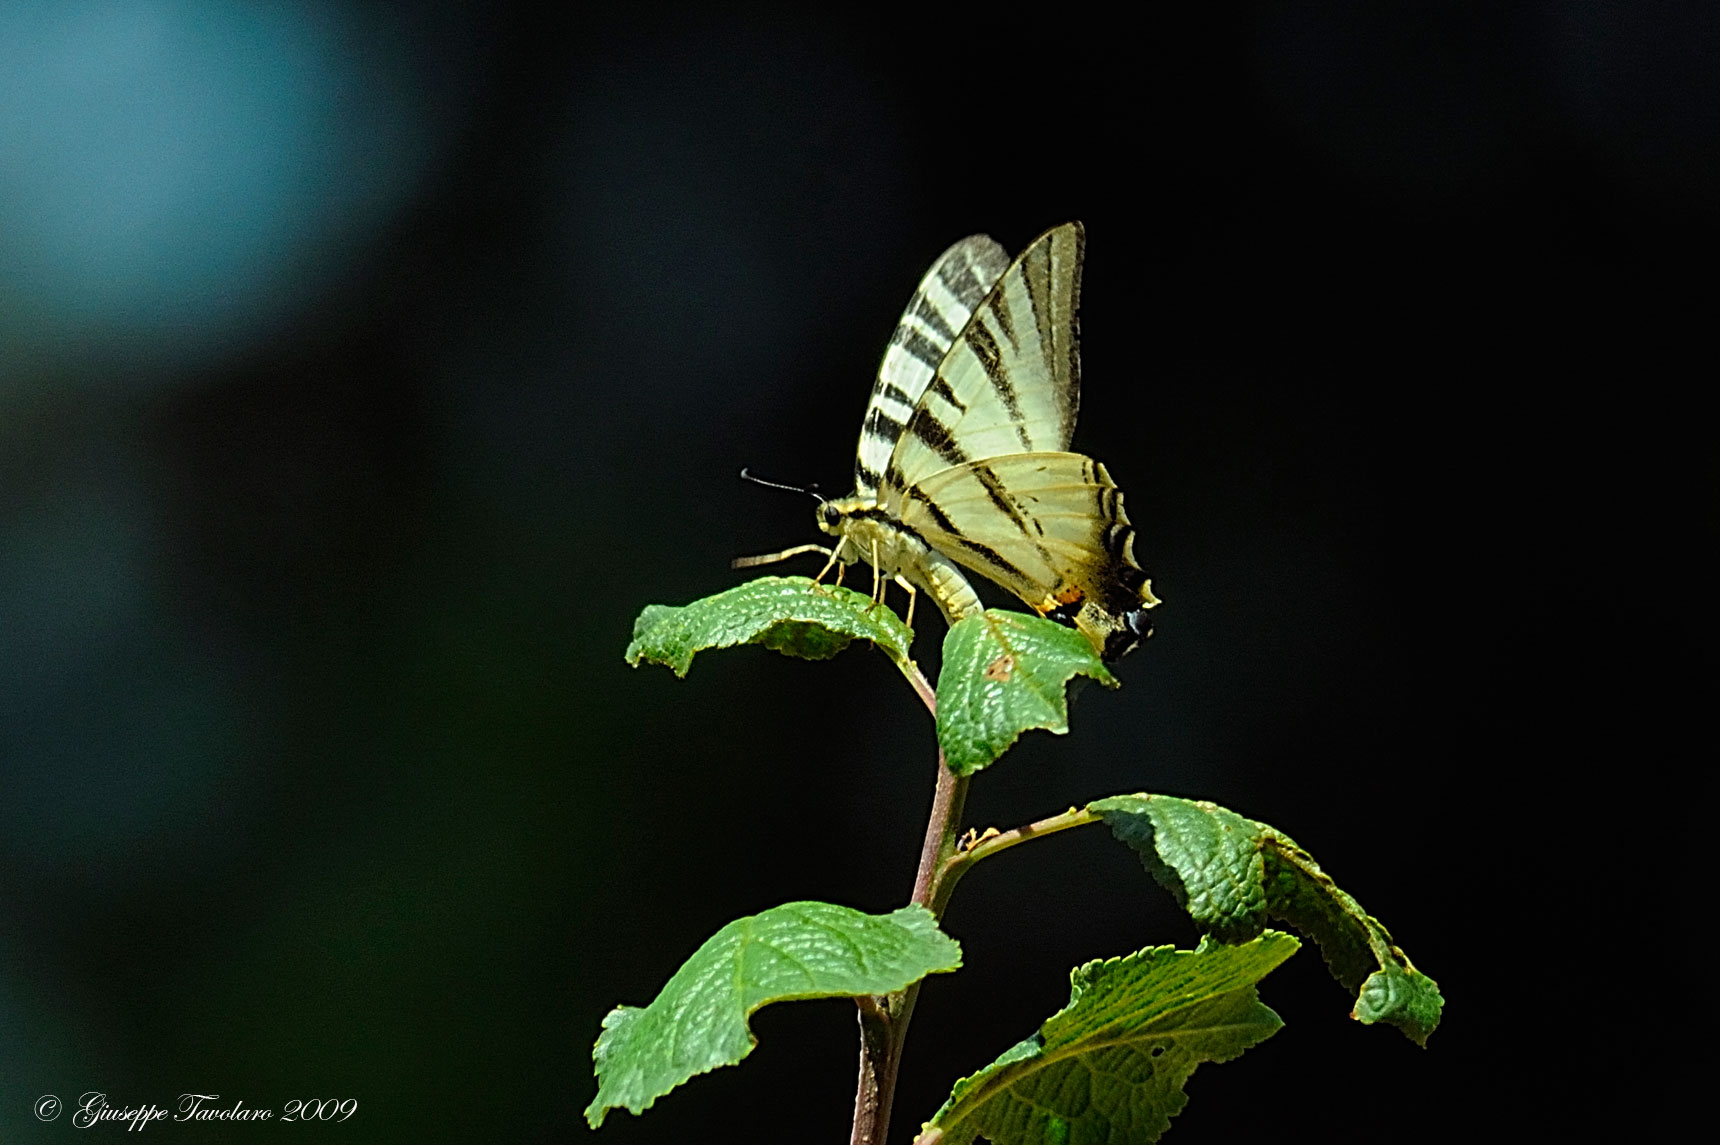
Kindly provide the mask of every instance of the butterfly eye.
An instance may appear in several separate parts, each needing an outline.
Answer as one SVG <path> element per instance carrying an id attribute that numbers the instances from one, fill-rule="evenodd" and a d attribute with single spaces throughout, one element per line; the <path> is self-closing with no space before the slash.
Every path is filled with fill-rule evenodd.
<path id="1" fill-rule="evenodd" d="M 833 504 L 825 503 L 819 510 L 821 519 L 826 528 L 833 530 L 837 525 L 841 515 Z"/>

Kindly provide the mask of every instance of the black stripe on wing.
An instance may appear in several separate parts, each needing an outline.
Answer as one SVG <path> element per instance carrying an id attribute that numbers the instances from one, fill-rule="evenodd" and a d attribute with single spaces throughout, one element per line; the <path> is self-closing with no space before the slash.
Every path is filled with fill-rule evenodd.
<path id="1" fill-rule="evenodd" d="M 981 365 L 989 382 L 1007 412 L 1025 452 L 1033 450 L 1033 444 L 1024 425 L 1020 399 L 1012 382 L 997 340 L 986 325 L 980 322 L 972 322 L 964 333 L 964 339 Z"/>
<path id="2" fill-rule="evenodd" d="M 946 555 L 971 568 L 981 565 L 990 566 L 978 570 L 1000 583 L 1022 583 L 1029 579 L 1024 571 L 1001 555 L 995 548 L 966 537 L 930 496 L 916 486 L 908 490 L 908 496 L 923 507 L 942 533 L 945 542 L 961 550 L 959 553 L 944 551 Z"/>
<path id="3" fill-rule="evenodd" d="M 907 429 L 910 434 L 935 452 L 951 466 L 963 464 L 970 459 L 957 444 L 949 427 L 944 424 L 928 404 L 922 404 L 908 423 Z"/>

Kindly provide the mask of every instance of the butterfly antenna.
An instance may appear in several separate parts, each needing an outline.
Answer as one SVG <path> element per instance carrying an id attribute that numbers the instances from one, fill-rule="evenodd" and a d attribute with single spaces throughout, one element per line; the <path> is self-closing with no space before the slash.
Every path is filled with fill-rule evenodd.
<path id="1" fill-rule="evenodd" d="M 749 469 L 743 467 L 739 474 L 741 479 L 764 486 L 797 493 L 802 493 L 812 496 L 822 504 L 826 499 L 818 490 L 817 485 L 800 486 L 767 480 L 752 474 Z"/>

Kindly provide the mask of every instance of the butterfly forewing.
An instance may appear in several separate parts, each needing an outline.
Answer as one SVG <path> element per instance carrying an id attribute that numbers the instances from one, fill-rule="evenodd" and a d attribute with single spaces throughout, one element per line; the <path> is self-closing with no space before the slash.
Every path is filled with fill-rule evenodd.
<path id="1" fill-rule="evenodd" d="M 1072 436 L 1079 403 L 1077 320 L 1084 233 L 1079 223 L 1067 223 L 1042 235 L 1010 265 L 976 309 L 929 380 L 883 472 L 883 490 L 905 490 L 945 468 L 1009 454 L 1066 450 Z"/>
<path id="2" fill-rule="evenodd" d="M 976 234 L 953 244 L 928 270 L 903 313 L 887 346 L 863 421 L 856 465 L 856 493 L 861 496 L 875 496 L 883 474 L 907 423 L 959 333 L 1011 263 L 1006 251 L 990 237 Z"/>

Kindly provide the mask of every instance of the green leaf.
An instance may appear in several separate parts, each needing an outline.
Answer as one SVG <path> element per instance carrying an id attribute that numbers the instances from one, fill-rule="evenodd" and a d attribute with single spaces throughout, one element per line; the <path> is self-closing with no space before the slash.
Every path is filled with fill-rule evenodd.
<path id="1" fill-rule="evenodd" d="M 1062 735 L 1068 731 L 1065 685 L 1075 675 L 1090 676 L 1110 688 L 1118 685 L 1087 639 L 1077 631 L 1045 619 L 1014 612 L 989 610 L 957 622 L 946 636 L 938 685 L 937 734 L 947 764 L 957 775 L 969 775 L 993 763 L 1025 730 L 1043 728 Z"/>
<path id="2" fill-rule="evenodd" d="M 806 577 L 763 577 L 681 607 L 649 604 L 638 617 L 625 657 L 635 667 L 643 660 L 663 664 L 684 678 L 697 651 L 757 643 L 785 654 L 807 659 L 828 659 L 844 649 L 854 638 L 869 639 L 900 665 L 906 663 L 913 634 L 888 607 L 874 607 L 869 596 L 836 586 L 818 586 Z"/>
<path id="3" fill-rule="evenodd" d="M 1439 1023 L 1443 1000 L 1436 983 L 1416 969 L 1385 928 L 1325 874 L 1314 860 L 1288 837 L 1268 828 L 1265 852 L 1269 914 L 1316 940 L 1333 976 L 1358 997 L 1351 1016 L 1365 1024 L 1382 1023 L 1396 1027 L 1422 1047 Z"/>
<path id="4" fill-rule="evenodd" d="M 1102 816 L 1117 837 L 1135 850 L 1150 874 L 1182 904 L 1202 930 L 1223 942 L 1241 941 L 1260 933 L 1268 920 L 1284 923 L 1316 940 L 1335 979 L 1358 997 L 1351 1015 L 1365 1024 L 1382 1023 L 1396 1027 L 1421 1046 L 1437 1026 L 1443 1001 L 1435 983 L 1416 969 L 1383 926 L 1320 870 L 1311 857 L 1281 832 L 1213 804 L 1139 793 L 1096 801 L 1087 809 Z"/>
<path id="5" fill-rule="evenodd" d="M 1116 837 L 1135 850 L 1152 876 L 1186 909 L 1202 931 L 1226 942 L 1247 940 L 1261 933 L 1267 918 L 1267 907 L 1260 825 L 1214 804 L 1146 794 L 1107 798 L 1090 804 L 1088 809 L 1101 815 Z"/>
<path id="6" fill-rule="evenodd" d="M 1088 963 L 1073 972 L 1070 1004 L 1043 1024 L 1038 1034 L 1015 1046 L 977 1074 L 957 1082 L 947 1103 L 922 1130 L 918 1145 L 967 1145 L 982 1136 L 997 1145 L 1105 1145 L 1157 1141 L 1186 1103 L 1183 1085 L 1200 1063 L 1228 1061 L 1276 1032 L 1283 1023 L 1258 997 L 1254 985 L 1299 948 L 1294 937 L 1270 931 L 1243 945 L 1204 944 L 1194 952 L 1155 947 L 1123 958 Z"/>
<path id="7" fill-rule="evenodd" d="M 960 945 L 939 930 L 933 914 L 916 904 L 879 917 L 827 903 L 800 901 L 729 923 L 694 953 L 645 1009 L 620 1005 L 607 1015 L 593 1053 L 599 1090 L 584 1115 L 593 1128 L 600 1126 L 609 1108 L 626 1108 L 637 1114 L 692 1076 L 741 1061 L 757 1045 L 747 1023 L 751 1014 L 769 1003 L 785 1000 L 884 994 L 900 990 L 930 973 L 953 971 L 961 965 Z"/>

